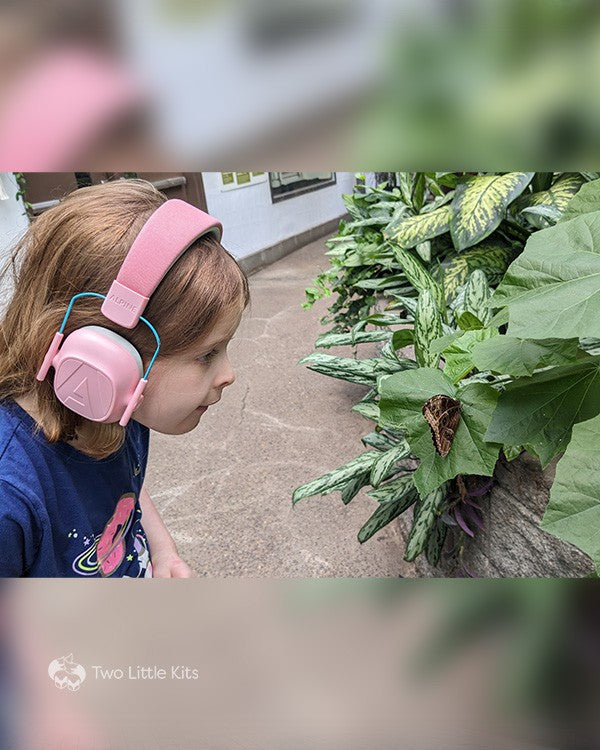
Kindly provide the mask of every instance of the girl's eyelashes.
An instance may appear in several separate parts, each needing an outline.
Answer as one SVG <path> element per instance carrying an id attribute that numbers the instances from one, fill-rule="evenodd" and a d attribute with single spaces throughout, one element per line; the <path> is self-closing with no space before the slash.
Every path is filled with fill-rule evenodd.
<path id="1" fill-rule="evenodd" d="M 197 361 L 201 362 L 202 363 L 206 363 L 212 360 L 218 353 L 218 349 L 213 349 L 207 353 L 199 356 L 198 358 L 197 356 Z"/>
<path id="2" fill-rule="evenodd" d="M 223 351 L 226 351 L 231 340 L 229 339 L 218 343 L 212 350 L 208 352 L 197 357 L 196 360 L 202 363 L 208 363 L 217 356 Z"/>

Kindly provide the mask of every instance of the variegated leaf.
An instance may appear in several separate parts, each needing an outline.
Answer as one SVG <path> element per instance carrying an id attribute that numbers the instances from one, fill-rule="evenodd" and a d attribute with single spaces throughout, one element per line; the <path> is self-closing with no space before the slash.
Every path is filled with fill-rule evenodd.
<path id="1" fill-rule="evenodd" d="M 391 448 L 395 447 L 396 442 L 381 432 L 374 431 L 361 438 L 364 445 L 372 447 L 382 451 L 387 451 Z"/>
<path id="2" fill-rule="evenodd" d="M 405 492 L 405 494 L 394 501 L 386 502 L 380 504 L 373 514 L 363 526 L 358 533 L 358 539 L 361 544 L 366 541 L 378 531 L 404 512 L 413 504 L 418 496 L 416 489 L 409 487 Z"/>
<path id="3" fill-rule="evenodd" d="M 443 292 L 442 288 L 425 267 L 414 255 L 407 250 L 401 247 L 396 245 L 394 249 L 396 257 L 409 281 L 418 292 L 426 290 L 430 292 L 440 311 L 445 311 L 445 305 Z"/>
<path id="4" fill-rule="evenodd" d="M 407 312 L 409 317 L 402 322 L 410 321 L 410 317 L 414 318 L 415 310 L 416 312 L 417 299 L 414 297 L 398 296 L 396 299 L 396 303 L 390 303 L 390 309 L 403 309 Z"/>
<path id="5" fill-rule="evenodd" d="M 362 360 L 356 360 L 352 358 L 338 357 L 316 352 L 299 361 L 298 364 L 305 364 L 308 368 L 321 374 L 355 383 L 371 386 L 375 385 L 378 359 L 374 358 Z"/>
<path id="6" fill-rule="evenodd" d="M 465 284 L 470 273 L 478 268 L 484 271 L 491 285 L 498 284 L 507 269 L 513 257 L 513 251 L 510 247 L 491 242 L 487 242 L 465 251 L 459 255 L 454 256 L 444 268 L 444 292 L 448 301 L 453 299 L 461 286 Z"/>
<path id="7" fill-rule="evenodd" d="M 465 299 L 464 297 L 465 310 L 475 316 L 485 326 L 489 325 L 491 318 L 491 308 L 487 305 L 491 296 L 491 291 L 485 274 L 482 270 L 477 269 L 470 275 L 465 288 Z"/>
<path id="8" fill-rule="evenodd" d="M 375 403 L 360 403 L 360 402 L 351 408 L 352 410 L 357 412 L 364 417 L 373 421 L 378 422 L 380 417 L 379 405 Z"/>
<path id="9" fill-rule="evenodd" d="M 448 231 L 452 212 L 450 206 L 445 205 L 433 211 L 424 213 L 409 217 L 404 217 L 391 221 L 383 231 L 384 238 L 396 241 L 401 247 L 408 248 L 416 247 L 416 245 Z"/>
<path id="10" fill-rule="evenodd" d="M 502 175 L 476 176 L 457 187 L 452 205 L 452 215 L 450 223 L 450 229 L 455 248 L 460 251 L 472 246 L 492 233 L 505 217 L 507 206 L 522 193 L 532 179 L 534 172 L 513 172 Z"/>
<path id="11" fill-rule="evenodd" d="M 446 496 L 446 482 L 434 490 L 418 503 L 415 509 L 412 527 L 407 542 L 404 560 L 411 562 L 425 549 L 429 535 L 433 528 L 437 518 L 438 513 Z"/>
<path id="12" fill-rule="evenodd" d="M 341 491 L 341 497 L 344 504 L 347 505 L 358 493 L 361 489 L 369 483 L 370 472 L 367 471 L 360 474 L 354 478 L 343 487 Z"/>
<path id="13" fill-rule="evenodd" d="M 421 259 L 425 262 L 429 263 L 431 260 L 431 241 L 428 241 L 423 242 L 419 243 L 415 246 L 415 250 Z"/>
<path id="14" fill-rule="evenodd" d="M 410 448 L 405 440 L 404 440 L 381 455 L 375 462 L 371 470 L 370 479 L 371 485 L 376 488 L 386 479 L 390 477 L 397 462 L 410 456 Z"/>
<path id="15" fill-rule="evenodd" d="M 523 196 L 518 202 L 519 209 L 532 206 L 548 206 L 556 209 L 562 214 L 569 202 L 582 186 L 584 182 L 583 177 L 577 173 L 569 173 L 560 177 L 549 189 L 528 195 Z"/>
<path id="16" fill-rule="evenodd" d="M 362 331 L 338 334 L 334 333 L 329 333 L 321 335 L 315 343 L 315 347 L 320 348 L 330 348 L 336 346 L 353 346 L 360 343 L 365 343 L 385 341 L 389 339 L 392 335 L 389 331 L 383 330 L 376 331 Z"/>
<path id="17" fill-rule="evenodd" d="M 407 490 L 414 488 L 413 474 L 409 473 L 391 480 L 384 485 L 376 489 L 371 490 L 365 493 L 380 503 L 386 503 L 393 502 L 404 496 Z"/>
<path id="18" fill-rule="evenodd" d="M 448 528 L 447 524 L 443 522 L 441 518 L 438 518 L 429 536 L 425 550 L 426 559 L 432 567 L 437 567 L 446 538 Z"/>
<path id="19" fill-rule="evenodd" d="M 379 451 L 367 451 L 339 468 L 326 474 L 299 487 L 294 491 L 292 499 L 293 504 L 304 498 L 331 490 L 341 489 L 350 481 L 370 470 L 375 460 L 379 458 L 381 454 Z"/>
<path id="20" fill-rule="evenodd" d="M 439 360 L 439 355 L 433 353 L 430 346 L 434 340 L 442 336 L 442 328 L 441 319 L 438 308 L 432 296 L 428 290 L 423 290 L 419 295 L 415 316 L 414 339 L 414 348 L 416 360 L 420 367 L 437 367 Z"/>

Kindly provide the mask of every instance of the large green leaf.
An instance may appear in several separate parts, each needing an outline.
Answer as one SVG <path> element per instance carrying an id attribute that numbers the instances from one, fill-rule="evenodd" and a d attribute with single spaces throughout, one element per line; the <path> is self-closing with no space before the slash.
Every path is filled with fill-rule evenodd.
<path id="1" fill-rule="evenodd" d="M 589 420 L 574 426 L 571 439 L 564 455 L 558 463 L 548 505 L 540 527 L 573 544 L 592 557 L 600 575 L 600 464 L 598 460 L 598 447 L 600 443 L 600 415 Z"/>
<path id="2" fill-rule="evenodd" d="M 479 371 L 489 370 L 496 373 L 507 374 L 515 377 L 532 375 L 535 369 L 553 365 L 563 365 L 573 363 L 577 357 L 578 345 L 578 339 L 546 339 L 530 340 L 504 335 L 476 344 L 472 350 L 472 360 Z"/>
<path id="3" fill-rule="evenodd" d="M 564 222 L 583 214 L 595 212 L 600 210 L 600 180 L 594 180 L 583 185 L 567 206 L 560 221 Z"/>
<path id="4" fill-rule="evenodd" d="M 400 217 L 392 221 L 383 231 L 384 238 L 394 240 L 401 246 L 405 248 L 411 248 L 444 232 L 448 231 L 451 214 L 450 206 L 443 206 L 436 210 L 408 217 Z"/>
<path id="5" fill-rule="evenodd" d="M 496 329 L 480 329 L 467 331 L 450 343 L 443 351 L 443 356 L 445 360 L 444 374 L 454 383 L 456 383 L 463 378 L 476 366 L 473 357 L 473 351 L 479 343 L 498 335 Z"/>
<path id="6" fill-rule="evenodd" d="M 589 419 L 600 413 L 600 357 L 591 357 L 586 361 L 577 364 L 554 368 L 508 384 L 500 397 L 485 437 L 486 440 L 513 445 L 531 444 L 544 466 L 556 455 L 565 450 L 570 438 L 573 424 Z"/>
<path id="7" fill-rule="evenodd" d="M 524 251 L 511 265 L 492 298 L 493 306 L 509 306 L 509 335 L 532 339 L 596 337 L 600 328 L 600 211 L 579 216 L 569 221 L 535 233 L 529 239 Z"/>
<path id="8" fill-rule="evenodd" d="M 450 223 L 450 229 L 455 247 L 460 251 L 477 243 L 492 233 L 505 217 L 507 206 L 521 194 L 533 177 L 534 172 L 514 172 L 502 175 L 477 176 L 458 186 L 452 204 L 452 217 Z"/>
<path id="9" fill-rule="evenodd" d="M 459 474 L 475 474 L 491 476 L 498 456 L 499 445 L 484 442 L 484 436 L 496 404 L 498 393 L 489 386 L 481 383 L 471 384 L 458 390 L 439 369 L 420 368 L 414 371 L 398 373 L 387 378 L 381 383 L 381 424 L 404 429 L 412 453 L 420 459 L 420 465 L 413 475 L 415 483 L 421 497 L 425 497 L 443 483 Z M 461 400 L 461 417 L 449 454 L 443 459 L 435 450 L 429 426 L 422 413 L 423 404 L 432 396 L 441 394 Z"/>

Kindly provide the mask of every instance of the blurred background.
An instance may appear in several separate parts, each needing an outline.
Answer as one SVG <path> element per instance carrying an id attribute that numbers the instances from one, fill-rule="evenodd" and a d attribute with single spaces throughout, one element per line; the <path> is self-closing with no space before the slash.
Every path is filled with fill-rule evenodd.
<path id="1" fill-rule="evenodd" d="M 518 166 L 586 168 L 597 158 L 600 105 L 594 93 L 600 62 L 600 6 L 592 0 L 483 0 L 331 0 L 327 4 L 309 0 L 128 0 L 55 0 L 41 4 L 33 0 L 4 0 L 0 6 L 0 168 L 4 170 L 125 169 L 189 169 L 193 163 L 205 169 L 300 164 L 305 168 L 388 169 L 512 168 Z"/>
<path id="2" fill-rule="evenodd" d="M 482 0 L 333 0 L 329 2 L 277 0 L 95 0 L 1 0 L 0 11 L 0 171 L 174 171 L 297 166 L 307 170 L 340 169 L 593 168 L 599 157 L 600 6 L 592 0 Z M 194 581 L 143 588 L 109 582 L 26 581 L 0 590 L 0 748 L 168 748 L 387 748 L 594 749 L 600 746 L 598 669 L 600 612 L 596 582 L 535 581 L 363 581 L 257 582 Z M 199 670 L 200 679 L 189 682 L 96 680 L 93 665 L 115 668 L 152 664 L 167 667 L 182 664 Z M 72 653 L 88 676 L 78 691 L 60 689 L 48 676 L 48 663 Z"/>
<path id="3" fill-rule="evenodd" d="M 474 582 L 470 581 L 299 581 L 219 580 L 132 586 L 112 582 L 32 581 L 2 588 L 2 672 L 3 748 L 182 748 L 325 748 L 421 748 L 519 750 L 591 750 L 598 747 L 598 606 L 594 588 L 589 582 L 529 581 Z"/>

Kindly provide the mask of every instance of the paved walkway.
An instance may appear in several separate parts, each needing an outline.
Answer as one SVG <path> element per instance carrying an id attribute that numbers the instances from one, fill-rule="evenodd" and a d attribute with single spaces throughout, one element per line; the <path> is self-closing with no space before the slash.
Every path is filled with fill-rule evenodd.
<path id="1" fill-rule="evenodd" d="M 252 303 L 229 349 L 238 380 L 225 392 L 219 406 L 205 414 L 195 431 L 179 437 L 152 434 L 147 487 L 178 545 L 181 554 L 199 575 L 216 576 L 302 577 L 381 576 L 409 575 L 412 568 L 402 561 L 402 548 L 395 522 L 361 546 L 356 533 L 377 506 L 363 491 L 346 507 L 337 493 L 305 499 L 292 509 L 291 494 L 296 487 L 348 461 L 364 450 L 359 438 L 368 432 L 372 424 L 350 409 L 366 391 L 364 387 L 329 378 L 297 365 L 298 359 L 312 352 L 315 338 L 325 330 L 319 323 L 329 301 L 323 300 L 308 311 L 301 309 L 305 288 L 328 263 L 323 240 L 318 240 L 250 277 Z M 349 354 L 339 348 L 335 354 Z"/>

